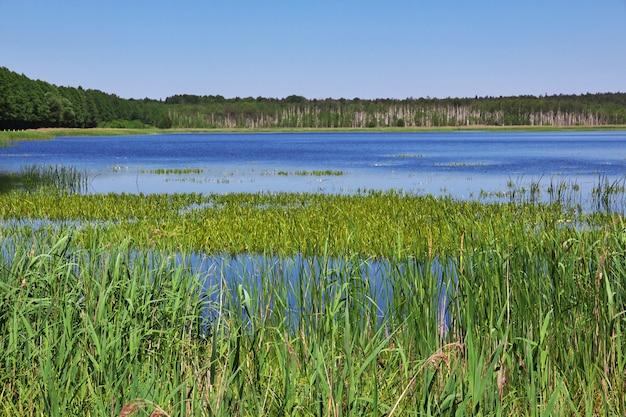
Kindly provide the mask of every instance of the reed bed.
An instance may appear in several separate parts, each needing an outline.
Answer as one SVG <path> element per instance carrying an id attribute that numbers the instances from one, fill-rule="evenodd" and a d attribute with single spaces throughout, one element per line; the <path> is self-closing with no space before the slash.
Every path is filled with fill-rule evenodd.
<path id="1" fill-rule="evenodd" d="M 626 359 L 622 328 L 625 324 L 626 225 L 622 216 L 608 212 L 588 214 L 567 210 L 560 204 L 489 204 L 390 192 L 350 196 L 298 194 L 170 195 L 77 195 L 15 192 L 0 196 L 2 250 L 0 254 L 0 379 L 0 413 L 8 415 L 114 415 L 228 416 L 289 415 L 318 416 L 529 415 L 625 415 Z M 55 222 L 68 219 L 84 221 L 68 229 Z"/>
<path id="2" fill-rule="evenodd" d="M 30 192 L 38 190 L 43 190 L 48 194 L 51 190 L 55 193 L 85 193 L 88 188 L 88 178 L 87 174 L 73 167 L 57 166 L 28 165 L 22 167 L 19 172 L 10 172 L 4 173 L 0 172 L 0 192 L 6 193 L 12 190 L 18 190 Z"/>
<path id="3" fill-rule="evenodd" d="M 21 183 L 24 190 L 29 191 L 44 188 L 51 188 L 56 191 L 71 193 L 78 193 L 85 192 L 88 187 L 88 176 L 83 172 L 73 167 L 57 166 L 28 165 L 22 167 L 20 172 L 17 176 Z"/>

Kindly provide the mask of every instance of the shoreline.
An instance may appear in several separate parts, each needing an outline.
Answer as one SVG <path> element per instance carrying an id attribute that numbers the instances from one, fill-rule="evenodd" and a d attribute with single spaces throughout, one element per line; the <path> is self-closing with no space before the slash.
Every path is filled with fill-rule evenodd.
<path id="1" fill-rule="evenodd" d="M 472 131 L 550 132 L 569 131 L 617 131 L 626 130 L 626 125 L 576 126 L 508 126 L 472 125 L 467 126 L 417 127 L 388 127 L 366 128 L 262 128 L 258 129 L 244 128 L 224 128 L 170 129 L 147 128 L 143 129 L 133 128 L 50 128 L 30 129 L 15 131 L 0 131 L 0 144 L 4 141 L 25 140 L 46 140 L 61 136 L 126 136 L 177 133 L 214 133 L 218 134 L 229 133 L 237 134 L 248 133 L 327 133 L 356 132 L 401 133 Z"/>

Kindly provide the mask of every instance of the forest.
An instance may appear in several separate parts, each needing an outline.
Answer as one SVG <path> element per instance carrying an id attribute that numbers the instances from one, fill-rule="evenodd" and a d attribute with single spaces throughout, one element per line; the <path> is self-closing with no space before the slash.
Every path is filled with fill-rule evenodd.
<path id="1" fill-rule="evenodd" d="M 80 87 L 58 86 L 39 80 L 34 80 L 0 66 L 0 129 L 5 130 L 58 127 L 73 128 L 107 127 L 132 128 L 150 127 L 188 129 L 215 129 L 330 128 L 425 127 L 500 126 L 601 126 L 626 124 L 626 93 L 590 93 L 578 95 L 559 95 L 499 97 L 378 99 L 338 98 L 310 99 L 295 94 L 284 98 L 247 97 L 226 98 L 220 95 L 196 95 L 184 94 L 168 97 L 164 100 L 145 99 L 123 99 L 114 94 Z"/>

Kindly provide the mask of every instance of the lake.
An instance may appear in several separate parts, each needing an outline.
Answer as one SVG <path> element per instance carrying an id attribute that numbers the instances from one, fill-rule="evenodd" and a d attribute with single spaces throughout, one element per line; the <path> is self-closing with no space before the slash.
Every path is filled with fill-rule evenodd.
<path id="1" fill-rule="evenodd" d="M 588 191 L 602 178 L 621 182 L 626 172 L 626 131 L 538 132 L 459 131 L 455 132 L 417 132 L 399 133 L 369 132 L 309 133 L 191 133 L 104 137 L 60 137 L 46 141 L 17 141 L 10 147 L 0 149 L 0 170 L 17 172 L 24 166 L 36 164 L 73 166 L 89 174 L 89 193 L 125 192 L 130 193 L 190 192 L 211 193 L 246 192 L 302 192 L 353 193 L 361 191 L 395 189 L 413 193 L 445 195 L 469 199 L 504 191 L 513 184 L 526 187 L 533 181 L 545 189 L 553 182 L 565 181 L 576 183 L 583 192 Z M 159 174 L 156 170 L 171 170 Z"/>
<path id="2" fill-rule="evenodd" d="M 466 199 L 496 199 L 492 193 L 511 189 L 511 182 L 522 188 L 538 182 L 544 190 L 552 184 L 562 181 L 580 186 L 580 194 L 588 193 L 601 179 L 624 184 L 626 169 L 626 131 L 570 132 L 459 132 L 387 133 L 375 132 L 337 133 L 174 134 L 104 137 L 61 137 L 47 141 L 20 141 L 0 150 L 0 170 L 16 172 L 28 165 L 66 165 L 86 171 L 89 177 L 89 192 L 165 193 L 184 192 L 215 193 L 244 192 L 294 192 L 355 193 L 360 191 L 397 189 L 413 193 L 445 195 Z M 321 283 L 323 277 L 362 278 L 367 285 L 367 298 L 376 302 L 381 315 L 391 303 L 397 275 L 407 274 L 442 284 L 432 295 L 438 323 L 444 333 L 449 325 L 444 292 L 447 284 L 456 282 L 458 274 L 453 259 L 430 259 L 426 265 L 411 261 L 393 264 L 384 259 L 356 258 L 350 259 L 294 256 L 284 258 L 251 253 L 221 254 L 192 253 L 185 266 L 205 280 L 206 291 L 224 284 L 231 286 L 235 295 L 239 286 L 250 290 L 284 283 L 287 311 L 295 311 L 289 320 L 298 320 L 295 304 L 298 294 L 294 291 Z M 2 253 L 7 259 L 12 257 L 5 239 Z M 36 225 L 47 220 L 28 219 L 29 224 Z M 10 219 L 4 224 L 19 223 L 21 219 Z M 544 266 L 533 259 L 530 264 Z"/>

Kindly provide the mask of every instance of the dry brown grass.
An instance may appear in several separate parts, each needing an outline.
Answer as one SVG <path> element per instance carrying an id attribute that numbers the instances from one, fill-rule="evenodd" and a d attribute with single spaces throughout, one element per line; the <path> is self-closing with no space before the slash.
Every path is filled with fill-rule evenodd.
<path id="1" fill-rule="evenodd" d="M 136 399 L 132 401 L 125 404 L 122 409 L 120 413 L 119 417 L 126 417 L 131 415 L 137 411 L 144 408 L 153 407 L 153 411 L 148 415 L 151 417 L 171 417 L 168 413 L 160 407 L 151 401 L 144 399 Z"/>

